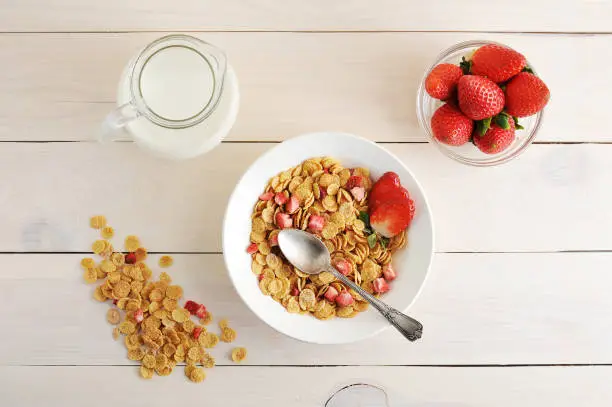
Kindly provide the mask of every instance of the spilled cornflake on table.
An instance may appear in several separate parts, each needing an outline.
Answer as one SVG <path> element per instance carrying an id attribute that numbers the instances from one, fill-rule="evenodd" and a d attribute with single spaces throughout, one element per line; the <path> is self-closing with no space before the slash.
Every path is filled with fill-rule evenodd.
<path id="1" fill-rule="evenodd" d="M 113 227 L 107 226 L 105 216 L 91 217 L 90 226 L 99 230 L 103 239 L 97 240 L 92 245 L 93 252 L 102 258 L 99 263 L 89 257 L 83 258 L 80 264 L 84 271 L 83 278 L 88 283 L 102 282 L 94 289 L 93 298 L 100 302 L 113 302 L 106 315 L 107 322 L 114 326 L 112 336 L 116 341 L 123 334 L 128 359 L 141 362 L 139 373 L 142 378 L 150 379 L 155 375 L 168 376 L 179 363 L 186 363 L 185 374 L 192 382 L 202 382 L 206 376 L 202 367 L 211 368 L 215 366 L 215 358 L 204 349 L 213 349 L 220 342 L 233 342 L 236 338 L 236 331 L 229 327 L 229 322 L 225 319 L 220 320 L 219 325 L 221 329 L 220 337 L 212 332 L 208 332 L 205 326 L 212 322 L 212 315 L 203 304 L 188 300 L 181 306 L 179 302 L 183 296 L 183 287 L 172 283 L 172 277 L 166 272 L 160 273 L 158 280 L 154 281 L 152 271 L 145 262 L 148 254 L 137 236 L 127 236 L 124 245 L 127 253 L 116 251 L 107 239 L 114 235 Z M 232 360 L 240 363 L 246 356 L 246 348 L 236 348 L 232 353 Z M 170 267 L 174 260 L 169 256 L 161 256 L 159 267 Z M 192 317 L 198 318 L 199 323 L 193 322 Z"/>

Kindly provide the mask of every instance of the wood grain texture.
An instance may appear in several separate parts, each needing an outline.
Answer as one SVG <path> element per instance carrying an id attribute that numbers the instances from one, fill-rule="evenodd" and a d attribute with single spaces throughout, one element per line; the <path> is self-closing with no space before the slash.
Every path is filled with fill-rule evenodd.
<path id="1" fill-rule="evenodd" d="M 422 75 L 442 50 L 460 41 L 485 38 L 508 44 L 525 53 L 551 88 L 552 98 L 536 141 L 612 142 L 612 131 L 604 125 L 608 115 L 608 90 L 612 88 L 612 79 L 606 70 L 612 61 L 610 50 L 612 35 L 583 36 L 456 33 L 230 33 L 202 33 L 198 36 L 225 49 L 238 74 L 241 92 L 241 106 L 237 122 L 227 139 L 235 141 L 277 141 L 315 130 L 334 130 L 350 132 L 378 141 L 404 142 L 427 140 L 416 119 L 416 94 Z M 0 83 L 0 93 L 8 97 L 0 98 L 0 141 L 33 141 L 93 140 L 104 117 L 114 106 L 116 88 L 122 68 L 138 49 L 164 33 L 125 34 L 0 34 L 4 78 Z"/>
<path id="2" fill-rule="evenodd" d="M 426 3 L 416 0 L 385 0 L 374 2 L 363 0 L 348 0 L 336 4 L 323 0 L 300 1 L 262 0 L 257 1 L 187 0 L 175 3 L 160 0 L 142 1 L 134 0 L 130 1 L 114 0 L 93 3 L 70 0 L 54 0 L 52 4 L 39 0 L 4 0 L 0 26 L 5 31 L 128 31 L 151 30 L 286 30 L 290 31 L 349 30 L 417 30 L 520 31 L 590 32 L 599 31 L 609 32 L 612 7 L 609 2 L 594 0 L 538 1 L 514 0 L 511 7 L 505 7 L 501 18 L 477 18 L 485 12 L 503 4 L 484 0 L 473 0 L 469 2 L 454 2 L 435 0 Z"/>
<path id="3" fill-rule="evenodd" d="M 208 155 L 187 162 L 170 162 L 150 157 L 131 143 L 116 143 L 105 146 L 93 143 L 3 143 L 0 149 L 0 211 L 5 214 L 0 242 L 0 251 L 87 251 L 92 240 L 87 220 L 93 214 L 104 213 L 120 233 L 140 234 L 151 251 L 190 252 L 220 252 L 222 220 L 229 197 L 240 176 L 260 154 L 274 145 L 270 144 L 223 144 Z M 612 249 L 612 214 L 609 210 L 612 200 L 608 187 L 612 168 L 612 145 L 533 145 L 521 158 L 502 166 L 487 169 L 467 167 L 448 159 L 429 144 L 387 144 L 387 148 L 409 166 L 422 185 L 429 199 L 436 231 L 436 250 L 441 251 L 511 251 L 608 250 Z"/>
<path id="4" fill-rule="evenodd" d="M 151 405 L 171 405 L 179 403 L 250 407 L 271 406 L 320 407 L 333 392 L 347 384 L 363 381 L 384 386 L 389 394 L 389 405 L 395 407 L 483 407 L 487 406 L 510 407 L 540 407 L 543 400 L 557 407 L 573 407 L 577 405 L 595 407 L 608 406 L 612 400 L 609 390 L 610 367 L 583 367 L 561 368 L 534 367 L 524 368 L 432 368 L 386 367 L 224 367 L 211 370 L 203 384 L 188 383 L 180 371 L 168 377 L 156 378 L 152 381 L 144 381 L 137 378 L 136 369 L 127 367 L 0 367 L 0 396 L 9 406 L 34 407 L 42 405 L 52 407 L 87 405 L 93 407 L 116 405 L 131 407 Z M 102 382 L 108 391 L 98 396 L 92 393 L 95 382 Z"/>
<path id="5" fill-rule="evenodd" d="M 174 281 L 185 288 L 185 298 L 203 302 L 216 318 L 228 318 L 239 335 L 232 345 L 221 343 L 212 351 L 219 365 L 231 365 L 226 353 L 234 346 L 246 346 L 249 351 L 247 365 L 471 365 L 612 363 L 612 320 L 609 315 L 612 299 L 609 293 L 612 276 L 609 272 L 612 253 L 534 253 L 530 254 L 437 254 L 431 272 L 421 295 L 409 312 L 423 322 L 425 328 L 422 340 L 411 344 L 392 329 L 368 340 L 348 345 L 328 346 L 302 343 L 278 333 L 257 318 L 240 299 L 232 287 L 220 255 L 175 255 L 175 264 L 169 271 Z M 41 254 L 37 255 L 0 255 L 4 270 L 0 275 L 0 297 L 4 299 L 4 306 L 0 308 L 0 318 L 3 322 L 3 345 L 0 349 L 0 365 L 129 365 L 123 344 L 112 341 L 111 326 L 104 320 L 108 306 L 92 299 L 93 287 L 84 283 L 79 263 L 81 255 Z M 147 262 L 158 273 L 157 254 Z M 245 270 L 245 278 L 256 279 L 249 270 Z M 210 330 L 217 333 L 218 327 L 211 324 Z M 411 270 L 399 270 L 400 275 Z"/>

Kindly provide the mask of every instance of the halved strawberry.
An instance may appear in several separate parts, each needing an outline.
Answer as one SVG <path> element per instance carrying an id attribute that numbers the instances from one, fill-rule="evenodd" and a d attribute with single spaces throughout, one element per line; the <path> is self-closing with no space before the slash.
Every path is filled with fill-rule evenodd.
<path id="1" fill-rule="evenodd" d="M 280 192 L 275 195 L 274 199 L 277 205 L 279 205 L 279 206 L 284 204 L 288 201 L 288 197 L 282 192 Z"/>
<path id="2" fill-rule="evenodd" d="M 391 281 L 395 279 L 396 277 L 396 273 L 394 269 L 391 264 L 390 262 L 383 267 L 383 276 L 386 281 Z"/>
<path id="3" fill-rule="evenodd" d="M 261 194 L 259 197 L 259 199 L 263 201 L 267 201 L 271 200 L 274 196 L 274 193 L 272 192 L 268 192 Z"/>
<path id="4" fill-rule="evenodd" d="M 370 191 L 369 200 L 369 204 L 370 208 L 375 207 L 379 203 L 385 199 L 384 197 L 391 191 L 393 191 L 401 187 L 400 178 L 396 173 L 392 172 L 386 172 L 374 183 Z"/>
<path id="5" fill-rule="evenodd" d="M 275 218 L 276 224 L 280 229 L 288 228 L 292 227 L 293 223 L 293 221 L 290 215 L 285 213 L 279 212 L 278 211 Z"/>
<path id="6" fill-rule="evenodd" d="M 258 250 L 258 246 L 256 243 L 252 243 L 246 248 L 247 253 L 251 255 L 256 253 Z"/>
<path id="7" fill-rule="evenodd" d="M 299 209 L 300 205 L 299 199 L 295 196 L 293 194 L 286 204 L 285 208 L 286 212 L 292 214 L 294 213 Z"/>
<path id="8" fill-rule="evenodd" d="M 362 187 L 353 187 L 350 191 L 353 197 L 356 201 L 362 201 L 365 197 L 365 189 Z"/>
<path id="9" fill-rule="evenodd" d="M 337 290 L 333 287 L 331 286 L 330 285 L 324 295 L 325 299 L 326 299 L 331 302 L 334 302 L 338 296 L 339 294 Z"/>
<path id="10" fill-rule="evenodd" d="M 382 202 L 370 212 L 370 223 L 373 229 L 384 237 L 390 238 L 398 234 L 409 226 L 411 221 L 411 206 L 409 201 L 393 201 L 389 202 Z"/>
<path id="11" fill-rule="evenodd" d="M 338 259 L 334 264 L 335 268 L 341 273 L 344 275 L 347 275 L 351 273 L 352 269 L 352 267 L 350 263 L 345 259 Z"/>
<path id="12" fill-rule="evenodd" d="M 373 282 L 373 286 L 374 292 L 379 293 L 384 293 L 389 291 L 390 287 L 387 282 L 384 278 L 381 277 L 376 279 Z"/>
<path id="13" fill-rule="evenodd" d="M 363 182 L 363 177 L 359 175 L 351 175 L 348 180 L 345 186 L 345 189 L 349 190 L 355 187 L 362 187 L 364 186 Z"/>
<path id="14" fill-rule="evenodd" d="M 314 214 L 310 216 L 308 224 L 308 229 L 313 232 L 316 233 L 321 232 L 325 224 L 325 218 L 319 215 L 314 215 Z"/>
<path id="15" fill-rule="evenodd" d="M 342 291 L 335 299 L 336 304 L 342 307 L 350 306 L 354 303 L 354 299 L 351 294 L 347 291 Z"/>

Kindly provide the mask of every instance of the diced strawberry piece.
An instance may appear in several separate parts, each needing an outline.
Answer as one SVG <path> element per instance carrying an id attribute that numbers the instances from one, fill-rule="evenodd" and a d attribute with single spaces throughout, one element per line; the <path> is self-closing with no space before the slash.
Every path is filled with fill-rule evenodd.
<path id="1" fill-rule="evenodd" d="M 327 190 L 324 188 L 320 186 L 319 185 L 320 197 L 321 201 L 323 199 L 327 196 Z"/>
<path id="2" fill-rule="evenodd" d="M 113 305 L 117 305 L 118 301 L 118 299 L 114 299 L 113 301 Z"/>
<path id="3" fill-rule="evenodd" d="M 333 287 L 331 286 L 330 285 L 324 295 L 325 299 L 326 299 L 331 302 L 335 302 L 335 301 L 339 294 L 337 290 Z"/>
<path id="4" fill-rule="evenodd" d="M 396 273 L 391 264 L 392 263 L 389 263 L 383 267 L 383 276 L 386 281 L 393 281 L 396 277 Z"/>
<path id="5" fill-rule="evenodd" d="M 351 294 L 347 291 L 342 291 L 335 299 L 336 304 L 342 307 L 350 306 L 354 303 L 354 299 Z"/>
<path id="6" fill-rule="evenodd" d="M 278 206 L 285 204 L 288 200 L 288 198 L 284 193 L 280 192 L 282 193 L 277 193 L 274 198 L 275 201 Z"/>
<path id="7" fill-rule="evenodd" d="M 195 313 L 196 316 L 201 319 L 206 317 L 207 312 L 206 307 L 202 304 L 200 304 Z"/>
<path id="8" fill-rule="evenodd" d="M 144 314 L 142 309 L 136 309 L 138 310 L 134 311 L 134 318 L 137 323 L 139 323 L 143 321 L 144 319 Z"/>
<path id="9" fill-rule="evenodd" d="M 411 221 L 411 211 L 409 202 L 392 201 L 380 203 L 370 214 L 370 224 L 374 230 L 383 236 L 389 238 L 394 237 L 409 226 Z"/>
<path id="10" fill-rule="evenodd" d="M 416 209 L 414 201 L 411 199 L 409 200 L 410 214 L 410 218 L 411 220 L 414 219 L 415 211 Z"/>
<path id="11" fill-rule="evenodd" d="M 262 273 L 258 275 L 258 281 L 259 281 L 263 280 L 264 276 L 264 274 Z"/>
<path id="12" fill-rule="evenodd" d="M 200 305 L 196 302 L 189 300 L 185 302 L 184 308 L 188 310 L 189 311 L 191 315 L 194 315 Z"/>
<path id="13" fill-rule="evenodd" d="M 323 169 L 324 173 L 329 174 L 329 168 L 325 168 Z"/>
<path id="14" fill-rule="evenodd" d="M 268 242 L 270 247 L 278 246 L 278 234 L 275 234 L 270 238 Z"/>
<path id="15" fill-rule="evenodd" d="M 298 296 L 300 292 L 298 288 L 297 287 L 293 287 L 290 292 L 290 295 L 293 296 Z"/>
<path id="16" fill-rule="evenodd" d="M 258 245 L 255 243 L 251 243 L 247 248 L 247 253 L 251 255 L 256 253 L 258 250 Z"/>
<path id="17" fill-rule="evenodd" d="M 293 223 L 293 221 L 290 215 L 285 213 L 279 212 L 276 215 L 276 224 L 280 229 L 288 228 L 292 227 Z"/>
<path id="18" fill-rule="evenodd" d="M 373 282 L 373 288 L 376 293 L 384 293 L 389 291 L 390 287 L 387 282 L 384 278 L 381 277 L 376 279 Z"/>
<path id="19" fill-rule="evenodd" d="M 336 261 L 334 265 L 336 269 L 344 275 L 347 275 L 351 273 L 352 269 L 352 267 L 350 263 L 345 259 L 340 259 Z"/>
<path id="20" fill-rule="evenodd" d="M 272 192 L 268 192 L 261 194 L 259 197 L 259 199 L 263 201 L 267 201 L 271 200 L 274 196 L 274 193 Z"/>
<path id="21" fill-rule="evenodd" d="M 130 252 L 125 255 L 125 263 L 128 264 L 135 264 L 137 261 L 137 257 L 135 253 L 134 252 Z"/>
<path id="22" fill-rule="evenodd" d="M 365 189 L 362 187 L 353 187 L 355 188 L 350 189 L 350 191 L 356 201 L 361 201 L 364 199 L 365 195 Z"/>
<path id="23" fill-rule="evenodd" d="M 363 187 L 364 185 L 363 181 L 363 177 L 359 175 L 351 175 L 347 181 L 345 188 L 349 190 L 355 187 Z"/>
<path id="24" fill-rule="evenodd" d="M 325 222 L 325 218 L 319 215 L 314 215 L 314 214 L 310 216 L 308 224 L 308 229 L 315 233 L 320 232 L 321 232 L 324 226 Z"/>
<path id="25" fill-rule="evenodd" d="M 288 201 L 285 207 L 285 211 L 290 214 L 294 213 L 298 210 L 300 206 L 300 202 L 298 198 L 296 196 L 292 195 L 290 199 Z"/>
<path id="26" fill-rule="evenodd" d="M 192 335 L 195 340 L 197 340 L 201 334 L 202 332 L 202 328 L 200 327 L 195 327 L 192 332 Z"/>

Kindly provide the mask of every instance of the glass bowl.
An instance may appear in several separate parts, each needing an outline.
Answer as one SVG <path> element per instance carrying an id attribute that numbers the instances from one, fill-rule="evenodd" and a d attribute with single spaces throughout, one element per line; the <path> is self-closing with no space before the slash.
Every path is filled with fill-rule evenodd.
<path id="1" fill-rule="evenodd" d="M 467 143 L 461 146 L 449 146 L 438 141 L 433 135 L 431 128 L 431 118 L 433 114 L 444 102 L 430 97 L 425 90 L 425 80 L 433 68 L 441 63 L 451 63 L 457 65 L 461 62 L 463 56 L 468 57 L 479 47 L 488 44 L 506 45 L 488 41 L 465 41 L 457 44 L 447 49 L 438 56 L 433 64 L 426 70 L 419 87 L 417 97 L 417 115 L 421 126 L 425 131 L 430 141 L 445 155 L 461 163 L 474 166 L 492 166 L 507 162 L 516 157 L 526 149 L 535 138 L 542 121 L 543 110 L 533 116 L 521 118 L 519 122 L 524 129 L 516 131 L 516 137 L 512 144 L 505 150 L 497 154 L 486 154 L 482 152 L 472 143 Z M 527 63 L 535 73 L 535 69 L 528 61 Z"/>

